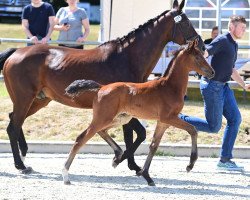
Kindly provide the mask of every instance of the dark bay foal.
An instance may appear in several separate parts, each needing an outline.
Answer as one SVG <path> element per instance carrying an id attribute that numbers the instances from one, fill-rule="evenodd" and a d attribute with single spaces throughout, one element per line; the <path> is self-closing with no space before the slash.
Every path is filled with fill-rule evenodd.
<path id="1" fill-rule="evenodd" d="M 76 154 L 82 146 L 98 132 L 103 131 L 107 132 L 110 128 L 118 125 L 127 123 L 132 117 L 135 117 L 144 119 L 157 120 L 157 124 L 150 148 L 150 151 L 143 168 L 138 174 L 143 176 L 147 181 L 149 185 L 155 185 L 148 172 L 152 159 L 158 147 L 163 134 L 169 126 L 174 126 L 178 128 L 186 130 L 191 136 L 192 142 L 192 146 L 190 162 L 186 168 L 187 172 L 192 169 L 198 156 L 197 149 L 197 132 L 194 127 L 178 118 L 178 115 L 182 109 L 184 104 L 184 97 L 188 81 L 188 75 L 190 71 L 195 71 L 209 78 L 213 77 L 214 71 L 206 61 L 201 53 L 195 46 L 195 42 L 191 42 L 189 46 L 178 51 L 175 56 L 171 61 L 163 77 L 158 80 L 151 81 L 144 83 L 135 83 L 121 82 L 105 85 L 103 86 L 94 81 L 88 80 L 79 80 L 75 81 L 66 88 L 66 93 L 74 98 L 77 94 L 80 99 L 83 92 L 90 91 L 96 92 L 93 103 L 93 118 L 91 124 L 83 133 L 78 136 L 66 162 L 63 171 L 63 175 L 64 183 L 69 185 L 70 181 L 68 175 L 68 171 L 73 160 Z M 114 167 L 124 159 L 124 154 L 120 154 L 114 161 Z M 135 152 L 126 152 L 132 154 Z"/>

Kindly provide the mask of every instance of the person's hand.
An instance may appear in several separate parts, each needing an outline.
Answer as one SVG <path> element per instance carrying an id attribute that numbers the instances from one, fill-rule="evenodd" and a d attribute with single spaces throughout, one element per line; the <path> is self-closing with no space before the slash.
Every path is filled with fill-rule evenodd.
<path id="1" fill-rule="evenodd" d="M 68 24 L 65 24 L 61 25 L 61 30 L 64 31 L 68 31 L 70 29 L 70 25 Z"/>
<path id="2" fill-rule="evenodd" d="M 29 39 L 35 44 L 39 43 L 38 42 L 38 38 L 35 36 L 33 36 Z"/>
<path id="3" fill-rule="evenodd" d="M 245 90 L 250 91 L 250 84 L 246 84 L 244 88 Z"/>
<path id="4" fill-rule="evenodd" d="M 203 57 L 206 58 L 209 56 L 208 51 L 207 53 L 207 49 L 206 51 L 205 49 Z"/>
<path id="5" fill-rule="evenodd" d="M 46 44 L 50 39 L 50 38 L 46 36 L 47 37 L 42 38 L 41 42 L 42 44 Z"/>
<path id="6" fill-rule="evenodd" d="M 80 37 L 75 41 L 81 43 L 85 41 L 85 38 L 81 37 Z"/>

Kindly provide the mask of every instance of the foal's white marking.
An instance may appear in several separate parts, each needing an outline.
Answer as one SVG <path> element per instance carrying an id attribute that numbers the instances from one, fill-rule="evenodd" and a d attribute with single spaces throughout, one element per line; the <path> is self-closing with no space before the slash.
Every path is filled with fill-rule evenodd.
<path id="1" fill-rule="evenodd" d="M 137 92 L 135 87 L 129 86 L 131 85 L 127 85 L 129 89 L 129 94 L 136 95 L 136 91 Z"/>
<path id="2" fill-rule="evenodd" d="M 61 50 L 51 49 L 49 49 L 50 54 L 47 58 L 47 60 L 49 68 L 54 69 L 59 69 L 63 66 L 65 62 L 62 62 L 64 58 L 63 53 Z"/>
<path id="3" fill-rule="evenodd" d="M 62 173 L 64 184 L 70 184 L 69 175 L 68 170 L 65 168 L 63 168 L 62 171 Z"/>

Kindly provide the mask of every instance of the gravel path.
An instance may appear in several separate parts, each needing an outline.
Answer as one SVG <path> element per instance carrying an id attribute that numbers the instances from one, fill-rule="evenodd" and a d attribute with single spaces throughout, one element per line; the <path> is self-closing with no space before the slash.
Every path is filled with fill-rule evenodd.
<path id="1" fill-rule="evenodd" d="M 146 199 L 144 200 L 176 199 L 180 200 L 184 199 L 215 200 L 231 200 L 235 199 L 244 200 L 250 199 L 250 160 L 235 160 L 243 165 L 246 169 L 244 173 L 237 172 L 231 173 L 217 171 L 215 167 L 218 159 L 208 158 L 199 158 L 194 168 L 190 173 L 186 173 L 185 168 L 190 158 L 176 157 L 155 157 L 152 162 L 150 172 L 151 176 L 156 183 L 156 187 L 149 187 L 143 178 L 134 176 L 134 172 L 128 170 L 125 162 L 121 164 L 114 170 L 111 165 L 112 155 L 107 155 L 81 154 L 76 157 L 70 169 L 70 177 L 72 185 L 63 185 L 61 174 L 62 166 L 66 159 L 67 155 L 63 154 L 30 154 L 28 155 L 26 164 L 32 166 L 35 172 L 29 175 L 23 175 L 18 173 L 13 166 L 12 154 L 0 154 L 0 199 L 57 199 L 74 199 L 123 200 L 132 199 L 137 200 Z M 136 156 L 137 164 L 142 165 L 146 157 L 144 156 Z"/>

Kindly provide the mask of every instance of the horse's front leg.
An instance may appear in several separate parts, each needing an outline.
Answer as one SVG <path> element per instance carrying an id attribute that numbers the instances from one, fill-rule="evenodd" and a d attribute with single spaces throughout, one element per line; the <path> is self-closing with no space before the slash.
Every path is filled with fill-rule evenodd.
<path id="1" fill-rule="evenodd" d="M 123 151 L 120 147 L 110 136 L 107 132 L 106 130 L 101 130 L 103 131 L 99 131 L 98 133 L 110 146 L 114 151 L 115 155 L 115 156 L 113 160 L 112 166 L 115 168 L 121 161 L 122 155 L 123 155 Z"/>
<path id="2" fill-rule="evenodd" d="M 162 137 L 165 131 L 169 126 L 168 124 L 164 124 L 158 121 L 157 124 L 152 141 L 150 145 L 149 150 L 150 150 L 146 160 L 143 168 L 138 174 L 138 175 L 142 175 L 146 180 L 147 181 L 149 186 L 155 186 L 155 184 L 154 182 L 149 175 L 149 173 L 148 173 L 151 162 L 154 155 L 157 150 L 160 143 Z"/>
<path id="3" fill-rule="evenodd" d="M 188 166 L 186 168 L 187 172 L 191 171 L 198 157 L 197 140 L 197 135 L 198 137 L 197 131 L 194 126 L 182 120 L 177 117 L 178 118 L 172 119 L 169 122 L 170 126 L 171 125 L 181 129 L 185 130 L 190 134 L 192 143 L 192 146 L 190 158 L 190 162 Z"/>

